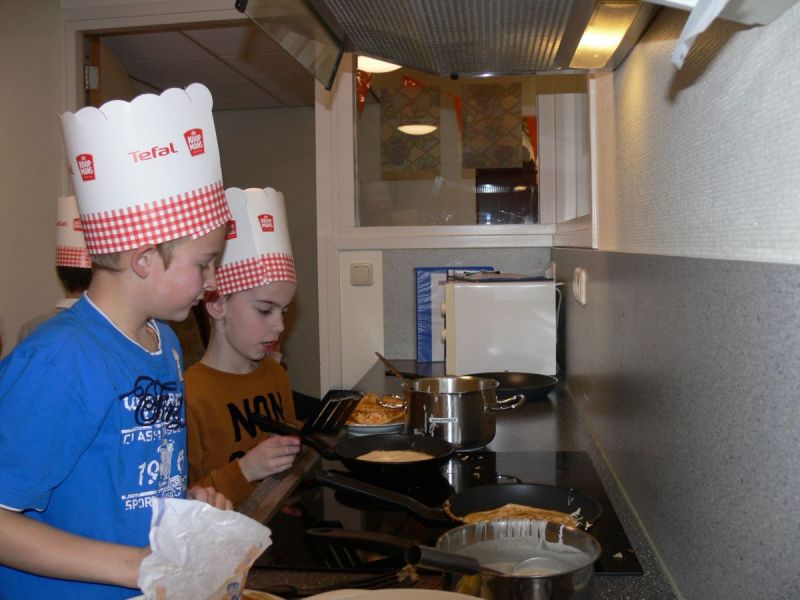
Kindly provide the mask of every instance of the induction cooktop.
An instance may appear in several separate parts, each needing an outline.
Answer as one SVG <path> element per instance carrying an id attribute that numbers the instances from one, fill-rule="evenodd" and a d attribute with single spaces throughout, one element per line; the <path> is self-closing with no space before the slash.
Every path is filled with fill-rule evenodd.
<path id="1" fill-rule="evenodd" d="M 431 507 L 440 507 L 449 496 L 474 486 L 499 485 L 510 483 L 540 483 L 575 489 L 595 499 L 603 508 L 602 514 L 589 531 L 602 545 L 602 553 L 596 564 L 596 574 L 601 575 L 642 575 L 643 569 L 587 454 L 583 452 L 504 452 L 476 451 L 456 454 L 439 472 L 405 481 L 393 480 L 367 482 L 410 496 Z M 293 504 L 268 523 L 273 533 L 273 543 L 257 562 L 260 567 L 288 569 L 324 569 L 371 570 L 397 567 L 390 560 L 339 547 L 320 547 L 321 541 L 303 535 L 306 529 L 314 527 L 341 527 L 353 530 L 379 532 L 433 546 L 446 527 L 432 525 L 396 509 L 383 505 L 377 500 L 367 500 L 348 493 L 326 488 L 312 480 L 301 486 Z M 325 461 L 324 467 L 354 477 L 342 469 L 339 463 Z"/>

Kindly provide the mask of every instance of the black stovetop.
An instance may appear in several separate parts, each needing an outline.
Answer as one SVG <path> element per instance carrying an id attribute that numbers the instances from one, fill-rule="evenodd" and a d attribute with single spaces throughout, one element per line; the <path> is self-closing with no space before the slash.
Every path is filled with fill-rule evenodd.
<path id="1" fill-rule="evenodd" d="M 368 481 L 413 497 L 431 507 L 440 506 L 453 494 L 477 485 L 501 485 L 505 483 L 540 483 L 575 489 L 597 500 L 602 506 L 603 512 L 590 531 L 601 544 L 602 552 L 596 564 L 596 573 L 600 575 L 642 575 L 642 568 L 588 456 L 585 452 L 504 452 L 476 451 L 457 454 L 434 476 L 412 481 Z M 365 561 L 363 554 L 351 550 L 329 547 L 321 548 L 320 543 L 303 535 L 306 529 L 312 527 L 336 527 L 384 533 L 433 545 L 446 528 L 433 526 L 407 514 L 343 492 L 335 492 L 312 481 L 301 487 L 296 506 L 280 513 L 269 525 L 273 533 L 273 544 L 258 561 L 259 566 L 289 569 L 330 569 L 371 570 L 387 566 L 385 561 Z M 336 470 L 342 469 L 338 462 L 330 462 L 327 467 Z"/>

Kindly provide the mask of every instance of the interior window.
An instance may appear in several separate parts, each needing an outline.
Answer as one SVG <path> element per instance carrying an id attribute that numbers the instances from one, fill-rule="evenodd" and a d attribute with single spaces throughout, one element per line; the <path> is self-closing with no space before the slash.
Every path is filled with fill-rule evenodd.
<path id="1" fill-rule="evenodd" d="M 549 87 L 542 82 L 555 76 L 518 76 L 450 79 L 405 68 L 386 73 L 356 72 L 356 106 L 357 222 L 359 226 L 472 225 L 532 224 L 553 222 L 553 211 L 542 210 L 540 204 L 539 108 L 537 95 Z"/>

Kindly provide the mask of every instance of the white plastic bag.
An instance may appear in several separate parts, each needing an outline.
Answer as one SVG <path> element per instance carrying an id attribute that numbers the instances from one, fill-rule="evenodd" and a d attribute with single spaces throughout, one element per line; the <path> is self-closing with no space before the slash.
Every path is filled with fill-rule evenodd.
<path id="1" fill-rule="evenodd" d="M 141 565 L 138 584 L 147 600 L 173 600 L 190 598 L 194 600 L 240 600 L 247 573 L 254 560 L 271 544 L 270 529 L 258 522 L 237 512 L 217 509 L 206 503 L 194 500 L 172 499 L 160 499 L 153 506 L 153 513 L 149 538 L 152 554 L 145 558 Z"/>

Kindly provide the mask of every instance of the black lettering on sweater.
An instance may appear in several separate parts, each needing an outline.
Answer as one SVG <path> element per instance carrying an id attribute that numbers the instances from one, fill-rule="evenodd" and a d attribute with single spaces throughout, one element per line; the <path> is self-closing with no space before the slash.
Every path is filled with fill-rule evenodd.
<path id="1" fill-rule="evenodd" d="M 256 437 L 259 431 L 267 431 L 255 420 L 257 415 L 281 422 L 286 420 L 283 409 L 280 393 L 267 393 L 268 399 L 261 395 L 255 396 L 252 400 L 252 407 L 249 399 L 245 398 L 241 402 L 243 411 L 234 403 L 228 403 L 227 407 L 229 411 L 235 441 L 240 442 L 243 437 L 242 428 L 252 438 Z"/>

